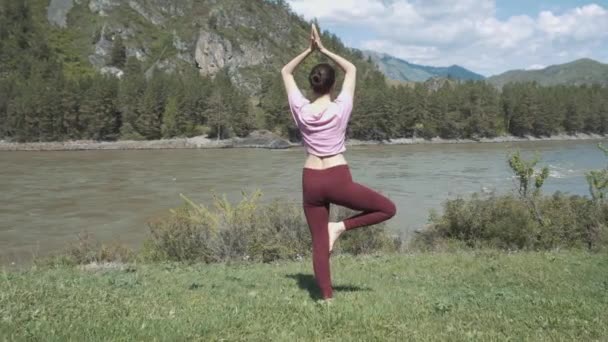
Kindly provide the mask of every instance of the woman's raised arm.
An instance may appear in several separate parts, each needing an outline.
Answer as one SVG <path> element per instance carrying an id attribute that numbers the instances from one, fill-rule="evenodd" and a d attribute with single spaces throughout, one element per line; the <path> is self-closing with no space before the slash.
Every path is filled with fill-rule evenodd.
<path id="1" fill-rule="evenodd" d="M 313 33 L 311 31 L 310 45 L 307 49 L 284 66 L 281 71 L 282 76 L 286 91 L 288 95 L 293 91 L 298 89 L 297 85 L 294 78 L 293 73 L 296 67 L 309 55 L 313 52 L 314 48 L 315 41 Z"/>

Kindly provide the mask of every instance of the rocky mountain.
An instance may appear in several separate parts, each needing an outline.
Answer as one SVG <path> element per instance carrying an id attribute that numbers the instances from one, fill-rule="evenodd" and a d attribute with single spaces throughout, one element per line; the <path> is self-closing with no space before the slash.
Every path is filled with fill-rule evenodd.
<path id="1" fill-rule="evenodd" d="M 567 84 L 572 85 L 591 84 L 598 83 L 596 84 L 608 85 L 608 64 L 604 64 L 591 59 L 580 59 L 569 63 L 558 65 L 553 65 L 540 70 L 516 70 L 508 71 L 499 75 L 493 76 L 486 80 L 497 87 L 501 87 L 508 83 L 537 82 L 542 85 L 548 85 Z"/>
<path id="2" fill-rule="evenodd" d="M 288 5 L 281 0 L 54 0 L 31 0 L 46 8 L 46 20 L 49 26 L 49 41 L 62 58 L 69 71 L 77 73 L 91 66 L 98 71 L 119 75 L 124 71 L 110 64 L 111 55 L 114 44 L 119 36 L 124 44 L 127 57 L 134 57 L 143 62 L 149 71 L 156 69 L 168 71 L 189 69 L 196 70 L 204 75 L 212 75 L 224 68 L 228 69 L 232 81 L 252 94 L 259 92 L 262 86 L 259 78 L 262 73 L 275 72 L 286 62 L 305 47 L 309 24 L 289 10 Z M 361 64 L 366 61 L 350 49 L 345 49 L 338 39 L 329 35 L 329 43 L 342 48 Z"/>
<path id="3" fill-rule="evenodd" d="M 389 55 L 372 51 L 364 51 L 364 55 L 372 60 L 388 78 L 399 81 L 406 81 L 423 82 L 431 78 L 436 77 L 451 78 L 461 80 L 483 80 L 485 77 L 457 65 L 453 65 L 449 67 L 441 67 L 425 66 L 412 63 L 406 61 Z"/>

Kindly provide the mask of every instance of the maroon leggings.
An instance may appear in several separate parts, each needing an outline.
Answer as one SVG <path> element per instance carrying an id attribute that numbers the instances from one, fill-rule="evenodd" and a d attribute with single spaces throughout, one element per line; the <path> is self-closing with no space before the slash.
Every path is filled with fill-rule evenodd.
<path id="1" fill-rule="evenodd" d="M 376 224 L 387 220 L 395 215 L 396 211 L 394 203 L 384 196 L 360 184 L 353 182 L 349 167 L 345 165 L 340 165 L 323 170 L 317 170 L 304 168 L 302 181 L 303 191 L 303 203 L 305 215 L 312 235 L 313 253 L 313 266 L 315 277 L 323 298 L 332 298 L 332 293 L 329 256 L 329 238 L 328 227 L 330 203 L 345 207 L 362 212 L 344 220 L 345 228 L 349 230 L 364 226 Z"/>

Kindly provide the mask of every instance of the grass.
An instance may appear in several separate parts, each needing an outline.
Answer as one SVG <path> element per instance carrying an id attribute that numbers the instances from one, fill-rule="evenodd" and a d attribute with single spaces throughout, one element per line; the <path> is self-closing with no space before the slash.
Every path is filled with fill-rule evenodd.
<path id="1" fill-rule="evenodd" d="M 129 341 L 134 340 L 202 340 L 206 341 L 261 340 L 411 340 L 415 341 L 438 340 L 608 340 L 608 259 L 605 254 L 591 254 L 580 251 L 509 253 L 493 251 L 448 252 L 357 257 L 339 256 L 332 261 L 335 299 L 330 305 L 319 303 L 309 260 L 268 264 L 164 264 L 132 265 L 123 269 L 87 270 L 67 267 L 6 271 L 0 275 L 0 340 L 84 341 L 89 340 Z"/>

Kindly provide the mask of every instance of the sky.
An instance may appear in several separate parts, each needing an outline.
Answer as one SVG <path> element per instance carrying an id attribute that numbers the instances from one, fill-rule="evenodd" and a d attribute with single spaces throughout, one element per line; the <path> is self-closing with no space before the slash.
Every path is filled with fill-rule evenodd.
<path id="1" fill-rule="evenodd" d="M 293 10 L 308 20 L 316 18 L 322 29 L 336 34 L 347 46 L 386 53 L 413 63 L 436 66 L 460 65 L 485 76 L 490 76 L 514 69 L 539 69 L 549 65 L 565 63 L 581 58 L 590 58 L 608 64 L 608 0 L 528 0 L 296 0 L 287 0 Z"/>

